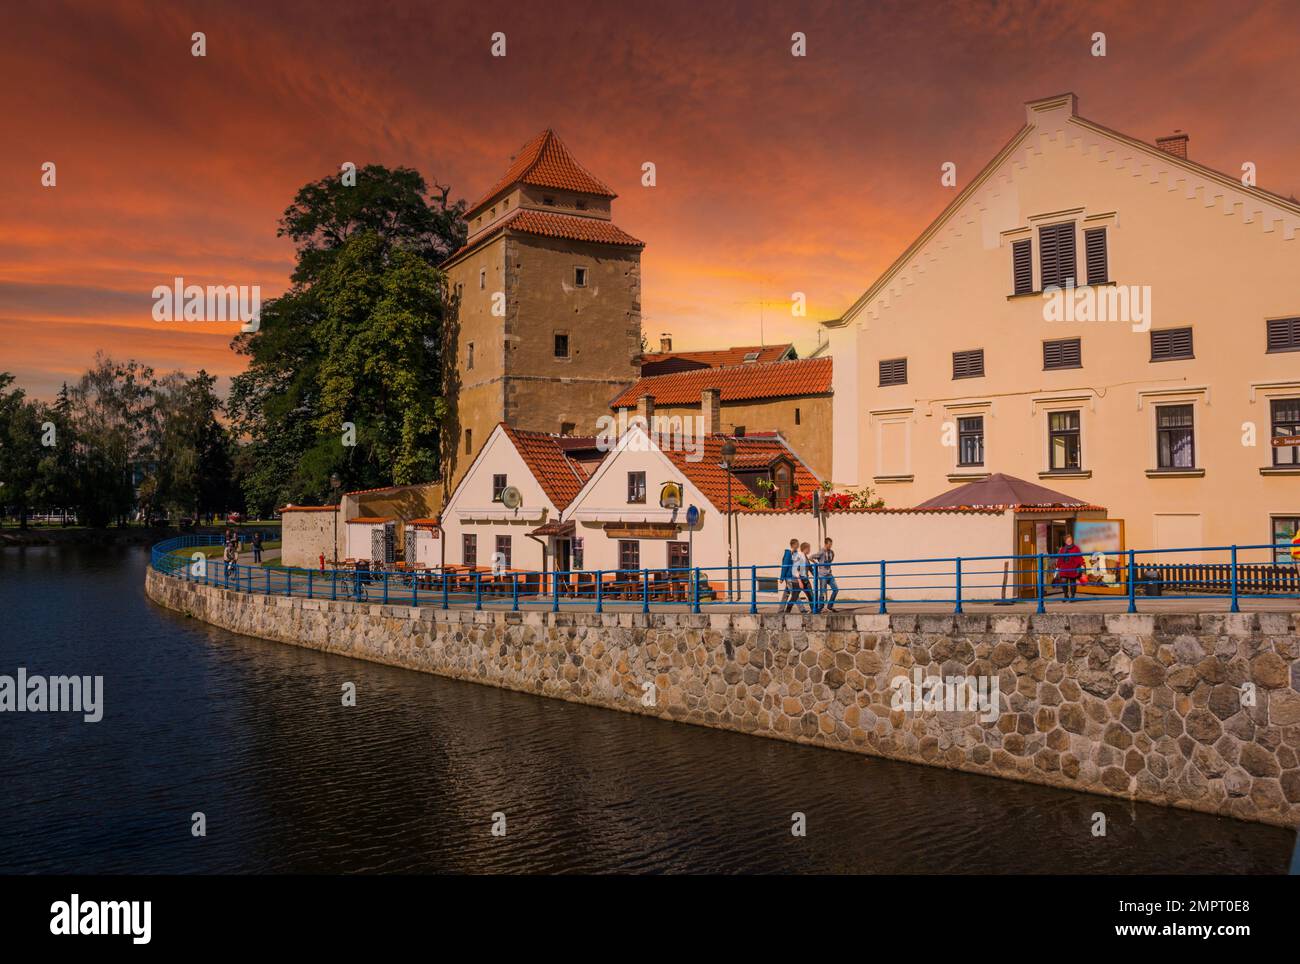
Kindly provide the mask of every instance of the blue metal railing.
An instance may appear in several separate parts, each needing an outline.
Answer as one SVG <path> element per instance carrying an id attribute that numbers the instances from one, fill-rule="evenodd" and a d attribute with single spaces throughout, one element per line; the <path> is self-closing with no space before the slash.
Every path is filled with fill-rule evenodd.
<path id="1" fill-rule="evenodd" d="M 520 609 L 527 604 L 551 610 L 588 609 L 601 613 L 611 606 L 647 613 L 664 608 L 699 613 L 715 607 L 756 613 L 763 607 L 806 612 L 870 608 L 885 614 L 890 604 L 944 605 L 961 614 L 972 603 L 1032 606 L 1041 614 L 1053 598 L 1082 603 L 1123 599 L 1129 612 L 1137 612 L 1139 598 L 1226 600 L 1234 613 L 1245 599 L 1300 599 L 1300 563 L 1284 558 L 1290 546 L 1265 544 L 1119 551 L 1085 559 L 1076 579 L 1065 554 L 999 555 L 813 563 L 802 578 L 786 578 L 780 566 L 745 565 L 689 568 L 496 572 L 468 567 L 414 571 L 376 568 L 312 569 L 227 563 L 201 550 L 223 545 L 219 536 L 185 535 L 154 545 L 150 562 L 155 570 L 189 580 L 249 593 L 420 606 Z"/>

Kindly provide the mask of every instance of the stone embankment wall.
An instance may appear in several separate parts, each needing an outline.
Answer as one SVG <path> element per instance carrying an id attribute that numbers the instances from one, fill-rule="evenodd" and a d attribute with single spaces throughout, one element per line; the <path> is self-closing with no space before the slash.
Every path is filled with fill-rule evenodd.
<path id="1" fill-rule="evenodd" d="M 236 632 L 466 680 L 665 719 L 1287 826 L 1300 823 L 1300 613 L 1007 615 L 737 615 L 481 612 L 255 596 L 195 584 L 149 571 L 146 589 L 157 603 Z M 997 678 L 999 710 L 986 722 L 978 712 L 909 712 L 891 707 L 896 676 L 913 677 L 917 668 L 925 675 Z"/>

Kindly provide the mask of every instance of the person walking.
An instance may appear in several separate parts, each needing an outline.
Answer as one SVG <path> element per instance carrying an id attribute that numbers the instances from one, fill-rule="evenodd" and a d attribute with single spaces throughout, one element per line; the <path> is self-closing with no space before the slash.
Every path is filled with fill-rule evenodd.
<path id="1" fill-rule="evenodd" d="M 817 575 L 818 579 L 817 592 L 818 600 L 817 605 L 820 610 L 825 599 L 825 611 L 835 612 L 834 602 L 838 595 L 838 586 L 832 568 L 834 560 L 833 539 L 825 538 L 823 549 L 812 557 L 812 561 L 817 564 Z"/>
<path id="2" fill-rule="evenodd" d="M 791 600 L 792 590 L 792 566 L 793 556 L 798 548 L 798 539 L 791 539 L 788 546 L 783 553 L 779 575 L 779 586 L 781 590 L 781 595 L 778 603 L 778 607 L 785 607 L 784 611 L 789 611 L 787 604 Z"/>
<path id="3" fill-rule="evenodd" d="M 261 564 L 262 560 L 262 546 L 263 542 L 262 533 L 259 531 L 254 534 L 252 541 L 253 560 L 255 564 Z"/>
<path id="4" fill-rule="evenodd" d="M 808 597 L 809 612 L 814 605 L 809 582 L 810 563 L 808 553 L 810 547 L 808 543 L 802 543 L 792 552 L 791 569 L 791 594 L 784 611 L 789 614 L 793 605 L 798 604 L 800 612 L 805 612 L 803 604 L 799 597 L 801 592 Z"/>
<path id="5" fill-rule="evenodd" d="M 232 574 L 236 572 L 236 568 L 238 561 L 238 552 L 233 542 L 228 542 L 225 547 L 223 554 L 223 558 L 225 565 L 225 572 L 227 584 Z"/>
<path id="6" fill-rule="evenodd" d="M 1060 548 L 1056 565 L 1057 576 L 1062 584 L 1065 601 L 1073 601 L 1076 597 L 1076 589 L 1081 573 L 1083 565 L 1083 555 L 1081 549 L 1075 544 L 1071 535 L 1067 533 L 1064 545 Z"/>

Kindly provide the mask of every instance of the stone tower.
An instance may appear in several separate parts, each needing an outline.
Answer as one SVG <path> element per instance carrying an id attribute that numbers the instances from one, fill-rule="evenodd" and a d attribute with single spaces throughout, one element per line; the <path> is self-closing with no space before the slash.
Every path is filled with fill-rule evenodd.
<path id="1" fill-rule="evenodd" d="M 639 376 L 636 359 L 640 351 L 640 259 L 643 243 L 614 225 L 611 214 L 613 192 L 575 160 L 558 136 L 548 128 L 522 147 L 503 176 L 467 211 L 468 241 L 443 264 L 460 304 L 455 336 L 457 388 L 454 427 L 456 446 L 447 474 L 449 486 L 455 486 L 498 421 L 520 429 L 569 434 L 596 434 L 598 417 L 609 414 L 609 400 Z"/>

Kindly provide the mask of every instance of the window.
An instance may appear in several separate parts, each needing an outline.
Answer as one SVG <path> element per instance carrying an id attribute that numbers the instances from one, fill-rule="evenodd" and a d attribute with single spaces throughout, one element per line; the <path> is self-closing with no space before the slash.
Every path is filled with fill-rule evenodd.
<path id="1" fill-rule="evenodd" d="M 1081 467 L 1080 426 L 1080 411 L 1049 412 L 1049 471 L 1078 471 Z"/>
<path id="2" fill-rule="evenodd" d="M 485 290 L 486 286 L 486 268 L 481 268 L 479 274 L 479 286 L 480 290 Z"/>
<path id="3" fill-rule="evenodd" d="M 1271 399 L 1272 444 L 1273 464 L 1279 466 L 1300 466 L 1300 399 Z M 1279 445 L 1278 441 L 1284 439 L 1290 441 L 1294 440 L 1295 444 Z"/>
<path id="4" fill-rule="evenodd" d="M 1093 285 L 1105 284 L 1109 282 L 1108 270 L 1106 229 L 1102 228 L 1085 230 L 1085 253 L 1088 284 Z"/>
<path id="5" fill-rule="evenodd" d="M 759 351 L 752 351 L 751 352 L 747 352 L 743 358 L 743 363 L 753 363 L 757 362 L 761 354 Z"/>
<path id="6" fill-rule="evenodd" d="M 623 570 L 634 570 L 640 568 L 640 561 L 639 542 L 635 540 L 619 540 L 618 544 L 619 558 L 619 567 Z"/>
<path id="7" fill-rule="evenodd" d="M 1024 294 L 1033 292 L 1032 242 L 1029 239 L 1013 242 L 1012 247 L 1013 271 L 1013 288 L 1014 294 Z"/>
<path id="8" fill-rule="evenodd" d="M 743 425 L 734 425 L 732 434 L 738 438 L 744 438 L 746 431 L 746 427 Z"/>
<path id="9" fill-rule="evenodd" d="M 464 534 L 462 537 L 462 563 L 466 566 L 477 566 L 477 534 Z"/>
<path id="10" fill-rule="evenodd" d="M 508 484 L 506 474 L 494 474 L 492 484 L 492 502 L 502 502 L 502 495 Z"/>
<path id="11" fill-rule="evenodd" d="M 1290 553 L 1294 538 L 1300 531 L 1300 516 L 1275 516 L 1272 520 L 1272 544 L 1276 546 L 1274 557 L 1274 563 L 1289 563 L 1293 561 Z"/>
<path id="12" fill-rule="evenodd" d="M 668 568 L 673 569 L 686 569 L 690 567 L 689 550 L 689 543 L 684 541 L 669 541 L 668 546 Z"/>
<path id="13" fill-rule="evenodd" d="M 466 364 L 466 370 L 472 370 L 474 366 L 474 343 L 470 341 L 467 345 Z"/>
<path id="14" fill-rule="evenodd" d="M 495 219 L 496 215 L 496 208 L 494 207 L 490 209 L 489 216 L 489 220 Z"/>
<path id="15" fill-rule="evenodd" d="M 1300 317 L 1283 319 L 1272 319 L 1267 321 L 1267 352 L 1276 352 L 1300 351 Z"/>
<path id="16" fill-rule="evenodd" d="M 503 212 L 506 210 L 508 210 L 510 202 L 508 198 L 503 200 L 502 207 Z"/>
<path id="17" fill-rule="evenodd" d="M 879 362 L 879 386 L 899 385 L 907 383 L 907 358 L 902 358 L 883 360 Z"/>
<path id="18" fill-rule="evenodd" d="M 629 504 L 644 504 L 646 500 L 646 473 L 642 472 L 628 472 L 627 477 L 627 500 Z"/>
<path id="19" fill-rule="evenodd" d="M 554 357 L 559 358 L 569 358 L 569 337 L 567 333 L 560 333 L 556 332 L 554 336 Z"/>
<path id="20" fill-rule="evenodd" d="M 498 566 L 508 569 L 512 568 L 512 537 L 509 535 L 497 535 L 495 538 L 495 550 L 494 567 Z"/>
<path id="21" fill-rule="evenodd" d="M 982 416 L 958 418 L 958 465 L 963 466 L 982 466 L 984 462 L 984 429 Z"/>
<path id="22" fill-rule="evenodd" d="M 1041 285 L 1044 290 L 1051 286 L 1060 287 L 1074 286 L 1076 277 L 1075 225 L 1072 221 L 1061 224 L 1046 226 L 1039 229 Z"/>
<path id="23" fill-rule="evenodd" d="M 575 287 L 583 288 L 587 286 L 587 267 L 575 267 L 574 272 L 574 281 Z"/>
<path id="24" fill-rule="evenodd" d="M 974 350 L 958 351 L 953 353 L 953 379 L 985 376 L 983 348 Z"/>
<path id="25" fill-rule="evenodd" d="M 774 492 L 776 499 L 776 506 L 783 506 L 788 504 L 792 499 L 794 495 L 792 467 L 787 463 L 781 462 L 773 469 L 773 478 Z"/>
<path id="26" fill-rule="evenodd" d="M 464 436 L 465 454 L 469 455 L 473 454 L 472 430 L 467 427 L 464 431 Z"/>
<path id="27" fill-rule="evenodd" d="M 570 565 L 573 570 L 580 570 L 584 568 L 584 546 L 582 537 L 575 537 L 571 539 L 571 561 Z"/>
<path id="28" fill-rule="evenodd" d="M 543 196 L 543 204 L 546 206 L 555 206 L 556 202 L 554 196 Z"/>
<path id="29" fill-rule="evenodd" d="M 576 429 L 576 423 L 570 422 L 561 422 L 560 430 L 560 434 L 566 436 L 575 434 Z"/>
<path id="30" fill-rule="evenodd" d="M 1195 467 L 1193 405 L 1172 405 L 1156 407 L 1158 469 L 1189 469 Z"/>
<path id="31" fill-rule="evenodd" d="M 801 415 L 800 408 L 796 407 L 794 410 L 794 424 L 799 425 L 801 424 Z"/>
<path id="32" fill-rule="evenodd" d="M 586 200 L 576 200 L 575 205 L 576 209 L 586 211 L 588 206 Z"/>
<path id="33" fill-rule="evenodd" d="M 1047 341 L 1043 342 L 1043 370 L 1081 368 L 1081 340 L 1077 338 Z"/>
<path id="34" fill-rule="evenodd" d="M 1167 360 L 1193 358 L 1193 346 L 1192 329 L 1188 327 L 1156 330 L 1150 331 L 1151 362 Z"/>

